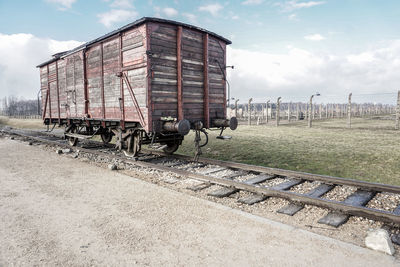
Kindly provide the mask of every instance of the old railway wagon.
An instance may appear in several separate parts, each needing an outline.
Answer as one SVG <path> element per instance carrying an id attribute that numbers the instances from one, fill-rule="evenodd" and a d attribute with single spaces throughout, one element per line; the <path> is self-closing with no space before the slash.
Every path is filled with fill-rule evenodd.
<path id="1" fill-rule="evenodd" d="M 143 18 L 121 28 L 71 50 L 53 55 L 52 59 L 39 65 L 40 71 L 42 102 L 42 111 L 44 123 L 48 125 L 53 124 L 65 127 L 65 135 L 71 145 L 75 145 L 79 138 L 89 138 L 97 134 L 107 143 L 116 135 L 116 146 L 132 155 L 139 151 L 141 144 L 160 143 L 166 152 L 173 153 L 181 143 L 184 137 L 191 129 L 204 132 L 210 128 L 237 128 L 236 118 L 226 119 L 226 47 L 230 41 L 216 34 L 194 26 L 167 20 L 152 18 Z"/>

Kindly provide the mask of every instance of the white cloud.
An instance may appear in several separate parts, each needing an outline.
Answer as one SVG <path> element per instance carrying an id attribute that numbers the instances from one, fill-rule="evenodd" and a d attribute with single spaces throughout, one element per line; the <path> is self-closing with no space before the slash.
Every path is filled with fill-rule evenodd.
<path id="1" fill-rule="evenodd" d="M 114 0 L 111 4 L 110 6 L 114 8 L 133 8 L 132 0 Z"/>
<path id="2" fill-rule="evenodd" d="M 235 20 L 239 19 L 239 16 L 238 15 L 234 15 L 231 17 L 234 21 Z"/>
<path id="3" fill-rule="evenodd" d="M 104 13 L 98 14 L 97 17 L 99 18 L 99 22 L 109 28 L 110 27 L 114 24 L 120 22 L 122 22 L 128 20 L 135 20 L 138 15 L 138 13 L 134 10 L 114 9 Z"/>
<path id="4" fill-rule="evenodd" d="M 170 17 L 174 17 L 178 15 L 178 11 L 176 9 L 169 7 L 167 7 L 163 9 L 163 13 L 167 16 Z"/>
<path id="5" fill-rule="evenodd" d="M 197 19 L 196 15 L 189 13 L 184 13 L 182 14 L 189 22 L 193 23 L 197 23 Z"/>
<path id="6" fill-rule="evenodd" d="M 73 3 L 77 2 L 75 1 L 77 0 L 46 0 L 46 2 L 55 4 L 59 7 L 57 8 L 61 10 L 66 10 L 71 8 Z"/>
<path id="7" fill-rule="evenodd" d="M 203 11 L 208 12 L 213 16 L 217 16 L 219 11 L 223 9 L 223 6 L 218 3 L 214 3 L 216 4 L 212 4 L 201 6 L 198 9 L 199 11 Z"/>
<path id="8" fill-rule="evenodd" d="M 353 92 L 354 102 L 395 101 L 400 79 L 397 72 L 400 67 L 400 40 L 395 40 L 380 47 L 349 55 L 319 54 L 289 46 L 286 53 L 276 54 L 259 52 L 228 47 L 227 65 L 235 65 L 234 70 L 228 70 L 228 77 L 231 87 L 231 96 L 238 98 L 245 103 L 250 96 L 259 101 L 272 97 L 282 96 L 285 101 L 307 101 L 307 96 L 319 91 L 322 95 L 317 99 L 326 103 L 330 101 L 346 101 L 346 96 L 349 92 Z M 387 99 L 384 96 L 363 97 L 359 94 L 370 93 L 389 93 L 395 93 Z"/>
<path id="9" fill-rule="evenodd" d="M 310 34 L 312 35 L 308 35 L 304 36 L 304 39 L 312 41 L 321 41 L 326 39 L 325 37 L 319 34 Z"/>
<path id="10" fill-rule="evenodd" d="M 260 4 L 264 2 L 264 0 L 245 0 L 247 1 L 243 1 L 242 4 L 245 5 L 256 5 Z"/>
<path id="11" fill-rule="evenodd" d="M 297 20 L 297 15 L 295 14 L 290 14 L 288 17 L 289 20 L 293 21 L 297 21 L 298 19 Z"/>
<path id="12" fill-rule="evenodd" d="M 110 2 L 109 6 L 113 8 L 107 12 L 103 13 L 97 14 L 98 19 L 99 17 L 99 22 L 106 26 L 108 28 L 112 26 L 112 25 L 116 23 L 121 22 L 128 20 L 133 20 L 137 18 L 138 14 L 138 13 L 134 8 L 133 4 L 133 0 L 112 0 L 114 1 L 106 0 L 102 0 L 106 2 Z"/>
<path id="13" fill-rule="evenodd" d="M 35 67 L 39 64 L 50 59 L 53 54 L 60 52 L 69 50 L 78 46 L 83 43 L 74 40 L 66 41 L 60 41 L 35 37 L 34 35 L 22 33 L 9 35 L 0 33 L 0 97 L 8 96 L 12 95 L 22 97 L 26 99 L 34 99 L 40 87 L 39 70 Z"/>
<path id="14" fill-rule="evenodd" d="M 290 12 L 294 10 L 299 9 L 308 8 L 325 4 L 325 1 L 314 1 L 300 2 L 297 0 L 293 0 L 291 1 L 287 1 L 283 3 L 277 3 L 274 5 L 280 6 L 284 12 Z"/>
<path id="15" fill-rule="evenodd" d="M 161 8 L 157 6 L 154 6 L 154 13 L 155 11 L 154 16 L 157 17 L 161 17 Z"/>

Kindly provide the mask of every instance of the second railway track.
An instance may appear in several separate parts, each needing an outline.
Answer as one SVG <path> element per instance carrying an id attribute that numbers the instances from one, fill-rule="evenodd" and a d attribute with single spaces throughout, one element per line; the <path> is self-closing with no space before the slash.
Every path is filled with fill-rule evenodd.
<path id="1" fill-rule="evenodd" d="M 8 135 L 16 135 L 34 141 L 51 145 L 70 148 L 79 152 L 91 154 L 110 159 L 115 158 L 136 166 L 153 169 L 163 172 L 175 173 L 177 175 L 199 181 L 196 185 L 189 186 L 189 190 L 198 191 L 209 189 L 213 185 L 220 185 L 218 189 L 209 191 L 208 195 L 217 198 L 224 198 L 243 190 L 250 194 L 237 200 L 241 203 L 251 205 L 264 201 L 271 197 L 282 198 L 288 200 L 289 204 L 279 209 L 278 212 L 292 216 L 303 209 L 306 205 L 321 207 L 330 210 L 328 214 L 319 219 L 318 223 L 337 227 L 347 222 L 350 216 L 358 216 L 390 224 L 400 225 L 400 203 L 396 203 L 393 209 L 387 210 L 368 207 L 368 203 L 378 194 L 385 193 L 400 196 L 400 187 L 341 178 L 251 165 L 202 158 L 197 162 L 192 162 L 191 157 L 180 155 L 168 155 L 154 151 L 142 154 L 136 159 L 129 158 L 109 147 L 105 147 L 96 142 L 87 142 L 78 147 L 70 147 L 61 137 L 42 132 L 10 129 L 3 129 L 2 132 Z M 341 200 L 333 200 L 326 197 L 330 192 L 334 192 L 336 187 L 350 186 L 355 189 Z M 305 184 L 314 184 L 301 192 L 293 189 Z"/>

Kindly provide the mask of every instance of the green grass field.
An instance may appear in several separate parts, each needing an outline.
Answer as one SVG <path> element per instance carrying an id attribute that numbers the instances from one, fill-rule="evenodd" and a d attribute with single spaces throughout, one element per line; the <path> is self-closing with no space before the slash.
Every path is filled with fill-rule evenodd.
<path id="1" fill-rule="evenodd" d="M 313 128 L 309 129 L 304 121 L 278 127 L 271 125 L 250 126 L 240 125 L 236 131 L 226 130 L 225 135 L 232 135 L 232 140 L 220 140 L 216 138 L 220 131 L 211 131 L 209 135 L 210 139 L 208 145 L 202 149 L 204 157 L 219 159 L 266 166 L 342 177 L 396 185 L 400 185 L 400 131 L 394 130 L 394 121 L 375 118 L 353 119 L 352 129 L 346 129 L 346 119 L 338 119 L 323 121 L 313 121 Z M 41 120 L 9 119 L 5 117 L 0 117 L 0 124 L 23 128 L 45 128 Z M 191 132 L 186 138 L 177 153 L 188 155 L 194 155 L 194 133 Z"/>
<path id="2" fill-rule="evenodd" d="M 215 138 L 220 132 L 211 132 L 209 144 L 203 148 L 203 156 L 218 159 L 292 170 L 357 179 L 374 182 L 400 185 L 400 131 L 394 131 L 394 120 L 362 119 L 353 119 L 353 129 L 346 129 L 346 119 L 336 119 L 327 121 L 314 121 L 312 129 L 308 128 L 305 122 L 277 127 L 271 125 L 247 126 L 240 125 L 236 131 L 227 130 L 224 134 L 233 136 L 231 140 L 220 140 Z M 194 155 L 194 136 L 192 132 L 185 140 L 178 152 L 187 155 Z"/>

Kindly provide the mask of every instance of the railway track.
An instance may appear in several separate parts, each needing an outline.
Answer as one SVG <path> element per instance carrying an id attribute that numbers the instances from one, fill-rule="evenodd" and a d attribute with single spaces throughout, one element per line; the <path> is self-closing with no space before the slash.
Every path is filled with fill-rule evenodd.
<path id="1" fill-rule="evenodd" d="M 279 209 L 278 212 L 292 216 L 303 209 L 307 204 L 328 209 L 330 213 L 319 219 L 318 223 L 336 227 L 346 223 L 350 216 L 358 216 L 400 226 L 400 203 L 396 203 L 396 207 L 391 210 L 387 210 L 368 207 L 368 203 L 379 194 L 400 195 L 400 186 L 395 186 L 327 176 L 305 173 L 273 168 L 202 158 L 197 162 L 193 162 L 191 157 L 180 155 L 167 155 L 160 152 L 146 151 L 134 159 L 128 158 L 109 146 L 104 147 L 100 142 L 88 141 L 83 142 L 77 147 L 71 147 L 59 136 L 42 132 L 29 131 L 10 129 L 2 129 L 3 134 L 18 136 L 24 139 L 70 149 L 104 158 L 113 159 L 117 158 L 122 161 L 132 165 L 171 173 L 198 181 L 195 185 L 190 186 L 189 189 L 194 191 L 210 190 L 207 195 L 217 198 L 224 198 L 241 191 L 249 192 L 247 196 L 237 200 L 246 205 L 252 205 L 266 200 L 271 197 L 275 197 L 288 200 L 289 204 Z M 337 188 L 344 186 L 352 187 L 353 191 L 341 200 L 333 200 L 326 197 Z M 220 187 L 215 190 L 209 189 L 215 185 Z M 305 190 L 295 190 L 300 188 L 306 184 Z"/>

